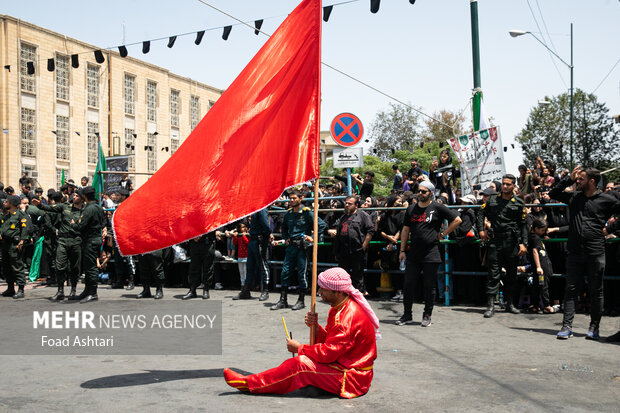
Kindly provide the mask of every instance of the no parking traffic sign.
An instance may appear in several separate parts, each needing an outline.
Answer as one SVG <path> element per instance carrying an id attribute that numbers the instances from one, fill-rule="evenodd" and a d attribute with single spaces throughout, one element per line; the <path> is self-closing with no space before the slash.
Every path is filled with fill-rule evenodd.
<path id="1" fill-rule="evenodd" d="M 359 143 L 363 135 L 363 127 L 362 123 L 358 117 L 350 113 L 341 113 L 334 118 L 331 124 L 330 132 L 336 143 L 345 147 L 351 147 Z"/>

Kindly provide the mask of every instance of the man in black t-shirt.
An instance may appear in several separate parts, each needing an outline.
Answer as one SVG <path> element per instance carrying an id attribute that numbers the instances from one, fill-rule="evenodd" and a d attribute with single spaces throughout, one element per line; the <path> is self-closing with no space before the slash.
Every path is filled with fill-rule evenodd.
<path id="1" fill-rule="evenodd" d="M 359 174 L 353 174 L 352 177 L 357 183 L 360 187 L 360 198 L 362 202 L 368 197 L 372 196 L 374 188 L 374 182 L 373 184 L 374 176 L 374 172 L 370 171 L 365 172 L 364 180 L 362 180 Z"/>
<path id="2" fill-rule="evenodd" d="M 410 163 L 411 167 L 408 172 L 407 174 L 409 178 L 413 178 L 415 176 L 416 178 L 423 175 L 424 173 L 423 169 L 420 167 L 416 158 L 411 158 Z"/>
<path id="3" fill-rule="evenodd" d="M 417 204 L 409 206 L 405 214 L 403 228 L 401 232 L 401 242 L 399 260 L 406 259 L 406 265 L 404 287 L 404 313 L 396 323 L 398 325 L 412 324 L 412 306 L 416 280 L 423 272 L 424 294 L 425 306 L 421 326 L 426 327 L 431 324 L 431 316 L 435 299 L 437 270 L 441 262 L 438 245 L 440 240 L 459 226 L 461 219 L 456 212 L 433 200 L 435 187 L 429 181 L 423 181 L 419 184 Z M 445 219 L 450 223 L 442 233 L 440 229 Z M 411 238 L 411 247 L 407 255 L 406 251 L 407 241 Z"/>
<path id="4" fill-rule="evenodd" d="M 338 263 L 338 266 L 344 269 L 350 274 L 354 286 L 359 290 L 364 293 L 366 292 L 364 282 L 364 270 L 366 262 L 366 253 L 369 243 L 375 232 L 373 223 L 369 215 L 358 207 L 361 205 L 358 197 L 350 196 L 345 199 L 344 209 L 345 213 L 338 222 L 334 242 L 334 254 Z"/>
<path id="5" fill-rule="evenodd" d="M 603 233 L 606 223 L 613 214 L 620 213 L 620 197 L 613 193 L 601 193 L 597 187 L 602 174 L 597 169 L 576 167 L 568 178 L 564 179 L 550 191 L 549 196 L 568 205 L 569 219 L 567 270 L 563 321 L 563 327 L 557 334 L 557 339 L 567 339 L 573 336 L 572 328 L 575 312 L 575 304 L 578 293 L 584 283 L 585 275 L 588 282 L 588 297 L 591 303 L 590 312 L 590 325 L 586 335 L 586 339 L 599 340 L 599 326 L 603 310 L 604 299 L 603 286 L 603 278 L 605 271 L 605 239 Z M 565 190 L 575 182 L 578 190 L 565 192 Z"/>

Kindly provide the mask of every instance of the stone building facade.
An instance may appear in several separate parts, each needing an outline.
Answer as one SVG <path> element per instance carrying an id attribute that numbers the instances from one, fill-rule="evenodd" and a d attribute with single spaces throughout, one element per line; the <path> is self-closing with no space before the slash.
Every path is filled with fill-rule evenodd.
<path id="1" fill-rule="evenodd" d="M 130 172 L 154 173 L 175 151 L 224 91 L 172 73 L 165 69 L 128 56 L 123 58 L 117 50 L 102 50 L 96 47 L 6 15 L 0 15 L 0 123 L 3 131 L 0 137 L 0 180 L 6 185 L 17 186 L 18 181 L 24 172 L 36 180 L 43 189 L 58 188 L 63 170 L 66 178 L 73 178 L 78 185 L 81 176 L 93 176 L 97 161 L 97 147 L 100 139 L 106 156 L 130 154 Z M 147 180 L 148 175 L 132 175 L 135 189 Z"/>

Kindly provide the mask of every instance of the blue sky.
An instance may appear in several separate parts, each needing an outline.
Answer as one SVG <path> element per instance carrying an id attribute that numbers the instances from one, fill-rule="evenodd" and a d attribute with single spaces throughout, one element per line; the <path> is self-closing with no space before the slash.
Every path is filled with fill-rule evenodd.
<path id="1" fill-rule="evenodd" d="M 469 0 L 418 0 L 414 6 L 407 0 L 383 0 L 378 14 L 369 13 L 369 0 L 361 0 L 335 7 L 329 21 L 323 24 L 323 61 L 403 101 L 413 104 L 429 114 L 440 109 L 460 111 L 467 106 L 473 85 Z M 620 39 L 620 1 L 614 0 L 479 0 L 482 83 L 487 111 L 501 128 L 504 144 L 509 145 L 525 123 L 530 110 L 541 98 L 566 92 L 570 81 L 568 68 L 553 57 L 530 35 L 512 39 L 507 33 L 511 29 L 540 32 L 528 6 L 534 11 L 544 37 L 548 32 L 558 54 L 568 62 L 570 58 L 570 23 L 574 23 L 574 71 L 576 87 L 592 93 L 620 57 L 617 44 Z M 197 0 L 110 0 L 103 2 L 83 0 L 31 0 L 4 2 L 1 13 L 10 15 L 104 48 L 123 44 L 123 24 L 126 44 L 135 42 L 233 24 L 234 20 L 216 11 Z M 178 38 L 172 50 L 166 47 L 167 40 L 151 43 L 151 53 L 143 56 L 140 44 L 128 48 L 131 56 L 165 67 L 174 72 L 225 89 L 267 39 L 245 27 L 235 25 L 227 42 L 221 39 L 221 30 L 207 31 L 201 46 L 194 46 L 194 35 Z M 386 108 L 390 100 L 324 67 L 322 77 L 322 129 L 327 130 L 333 117 L 342 112 L 353 112 L 369 127 L 377 111 Z M 245 21 L 266 18 L 262 30 L 271 34 L 299 1 L 295 0 L 202 0 Z M 620 114 L 620 63 L 595 93 L 611 110 L 610 115 Z M 506 153 L 509 170 L 515 170 L 522 158 L 518 147 Z M 343 0 L 324 1 L 323 5 L 337 4 Z M 470 119 L 469 107 L 464 114 Z"/>

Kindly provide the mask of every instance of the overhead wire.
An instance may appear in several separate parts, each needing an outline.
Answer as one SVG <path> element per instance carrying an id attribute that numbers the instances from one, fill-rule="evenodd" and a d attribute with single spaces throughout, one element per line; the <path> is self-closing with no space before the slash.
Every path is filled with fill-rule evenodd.
<path id="1" fill-rule="evenodd" d="M 557 53 L 557 50 L 549 32 L 541 8 L 538 0 L 534 0 L 536 1 L 536 5 L 544 27 L 547 35 L 547 37 L 551 45 L 552 50 Z"/>
<path id="2" fill-rule="evenodd" d="M 594 94 L 609 76 L 620 62 L 620 57 L 604 77 L 593 91 L 592 94 Z"/>
<path id="3" fill-rule="evenodd" d="M 423 112 L 411 105 L 406 103 L 399 99 L 351 75 L 325 62 L 321 61 L 322 65 L 356 82 L 390 99 L 403 105 L 412 110 L 449 128 L 454 132 L 454 128 L 457 124 L 450 125 L 434 117 Z M 225 15 L 254 30 L 256 30 L 254 26 L 246 23 L 234 16 L 210 4 L 204 0 L 196 0 L 201 3 Z M 334 5 L 346 4 L 359 1 L 361 0 L 350 0 L 335 4 Z M 269 37 L 272 35 L 261 30 L 257 31 Z M 455 137 L 456 133 L 454 133 Z"/>
<path id="4" fill-rule="evenodd" d="M 560 70 L 559 69 L 555 60 L 555 59 L 550 50 L 548 50 L 548 53 L 555 68 L 561 80 L 565 87 L 566 88 L 568 89 L 568 86 L 563 77 Z M 527 0 L 528 7 L 530 11 L 534 21 L 542 37 L 542 30 L 537 20 L 534 12 L 532 8 L 529 0 Z M 543 35 L 542 43 L 546 46 L 548 47 L 545 41 L 544 37 Z"/>

